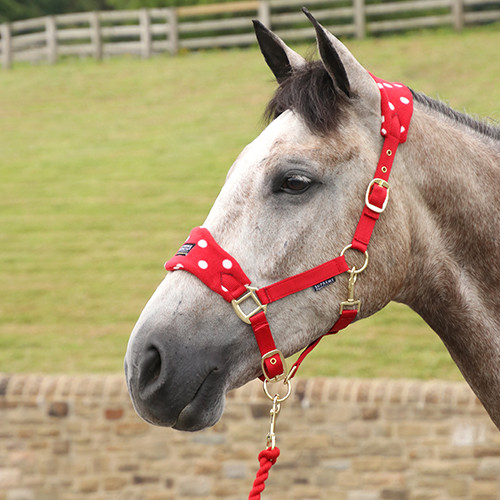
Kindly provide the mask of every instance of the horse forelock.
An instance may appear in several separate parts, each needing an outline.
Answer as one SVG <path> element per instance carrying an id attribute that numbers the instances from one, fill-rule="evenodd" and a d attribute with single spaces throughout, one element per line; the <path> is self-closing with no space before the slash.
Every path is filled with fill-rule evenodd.
<path id="1" fill-rule="evenodd" d="M 299 68 L 295 69 L 291 75 L 282 82 L 269 102 L 265 112 L 266 121 L 270 122 L 289 109 L 294 111 L 302 118 L 309 129 L 316 134 L 325 135 L 335 130 L 342 120 L 348 103 L 348 98 L 342 93 L 337 93 L 330 76 L 321 61 L 312 61 Z"/>

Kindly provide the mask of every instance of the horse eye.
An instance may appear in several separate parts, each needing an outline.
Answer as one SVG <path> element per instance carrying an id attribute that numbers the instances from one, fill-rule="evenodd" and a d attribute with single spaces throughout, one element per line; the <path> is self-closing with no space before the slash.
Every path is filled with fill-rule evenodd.
<path id="1" fill-rule="evenodd" d="M 311 186 L 312 182 L 309 178 L 303 175 L 297 174 L 293 174 L 285 178 L 281 186 L 281 190 L 290 194 L 299 194 L 305 191 Z"/>

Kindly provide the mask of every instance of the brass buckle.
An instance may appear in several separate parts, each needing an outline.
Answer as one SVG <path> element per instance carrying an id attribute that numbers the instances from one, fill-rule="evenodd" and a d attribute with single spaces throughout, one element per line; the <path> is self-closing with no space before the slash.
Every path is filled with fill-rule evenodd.
<path id="1" fill-rule="evenodd" d="M 251 324 L 250 318 L 256 314 L 261 311 L 266 312 L 267 308 L 267 304 L 262 304 L 259 299 L 256 293 L 257 288 L 246 285 L 247 292 L 237 299 L 233 299 L 231 302 L 237 316 L 244 322 L 248 324 Z M 249 313 L 247 315 L 241 308 L 241 304 L 248 299 L 252 299 L 257 307 Z"/>
<path id="2" fill-rule="evenodd" d="M 261 365 L 262 371 L 266 381 L 273 383 L 283 380 L 287 379 L 287 366 L 285 358 L 282 352 L 278 348 L 268 352 L 262 356 L 261 361 Z M 283 368 L 283 372 L 275 377 L 271 378 L 268 375 L 266 371 L 265 362 L 269 358 L 271 364 L 276 364 L 277 360 L 273 356 L 278 355 L 282 364 Z"/>
<path id="3" fill-rule="evenodd" d="M 365 196 L 365 203 L 368 208 L 377 213 L 382 213 L 385 209 L 387 205 L 389 198 L 390 187 L 388 182 L 382 179 L 378 178 L 374 178 L 369 184 Z M 386 193 L 386 197 L 382 207 L 374 206 L 369 200 L 369 195 L 370 197 L 372 187 L 375 183 L 382 187 L 386 188 L 387 192 Z"/>

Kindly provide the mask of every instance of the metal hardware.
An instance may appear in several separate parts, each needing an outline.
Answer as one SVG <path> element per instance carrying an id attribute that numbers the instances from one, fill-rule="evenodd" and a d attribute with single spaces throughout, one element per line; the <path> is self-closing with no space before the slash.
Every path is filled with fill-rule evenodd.
<path id="1" fill-rule="evenodd" d="M 360 311 L 360 305 L 361 301 L 355 299 L 354 292 L 354 286 L 356 282 L 357 278 L 356 268 L 354 267 L 348 272 L 350 273 L 348 285 L 348 296 L 347 300 L 340 303 L 340 312 L 341 316 L 345 309 L 354 310 Z"/>
<path id="2" fill-rule="evenodd" d="M 283 381 L 283 386 L 284 384 L 287 389 L 285 396 L 281 397 L 280 397 L 278 393 L 273 396 L 269 393 L 268 383 L 272 383 L 275 381 L 264 380 L 263 388 L 265 393 L 270 400 L 274 400 L 275 397 L 277 397 L 277 402 L 280 403 L 284 402 L 290 396 L 292 388 L 291 383 L 291 382 L 288 377 Z"/>
<path id="3" fill-rule="evenodd" d="M 237 299 L 233 299 L 231 303 L 238 317 L 244 322 L 248 324 L 251 324 L 250 318 L 256 314 L 261 311 L 266 312 L 267 308 L 267 304 L 262 304 L 259 299 L 256 293 L 257 288 L 246 285 L 247 292 Z M 252 299 L 257 307 L 248 314 L 244 312 L 241 308 L 241 304 L 248 299 Z"/>
<path id="4" fill-rule="evenodd" d="M 268 352 L 262 356 L 261 361 L 261 366 L 263 374 L 265 378 L 265 382 L 268 381 L 272 383 L 287 379 L 287 366 L 285 358 L 282 352 L 278 348 Z M 279 357 L 283 368 L 283 372 L 275 377 L 271 378 L 268 375 L 266 371 L 265 362 L 268 358 L 270 361 L 270 363 L 274 365 L 277 362 L 275 357 L 273 357 L 277 355 Z"/>
<path id="5" fill-rule="evenodd" d="M 266 447 L 269 448 L 274 449 L 276 445 L 276 421 L 281 409 L 281 403 L 285 401 L 290 396 L 291 392 L 291 383 L 288 376 L 283 382 L 287 389 L 286 396 L 280 397 L 279 393 L 274 394 L 274 396 L 271 396 L 268 386 L 268 382 L 267 378 L 264 382 L 264 392 L 272 402 L 272 407 L 270 411 L 270 417 L 271 415 L 269 431 L 266 437 Z"/>
<path id="6" fill-rule="evenodd" d="M 366 250 L 363 254 L 365 258 L 365 260 L 362 266 L 358 269 L 357 269 L 353 266 L 354 267 L 350 268 L 348 272 L 353 272 L 356 274 L 363 272 L 366 268 L 368 264 L 369 260 L 368 252 Z M 344 255 L 346 251 L 352 248 L 352 244 L 349 244 L 341 251 L 340 256 Z"/>
<path id="7" fill-rule="evenodd" d="M 377 213 L 382 213 L 385 209 L 387 205 L 389 198 L 390 187 L 388 182 L 384 180 L 379 178 L 375 178 L 369 183 L 365 196 L 365 203 L 368 208 Z M 372 188 L 375 183 L 382 187 L 386 188 L 386 197 L 382 206 L 382 207 L 376 206 L 369 202 L 369 197 L 371 193 Z"/>
<path id="8" fill-rule="evenodd" d="M 276 427 L 276 421 L 281 409 L 281 406 L 278 400 L 278 393 L 272 398 L 273 402 L 272 407 L 270 411 L 270 424 L 269 431 L 266 437 L 266 447 L 269 448 L 274 449 L 276 445 L 276 435 L 275 431 Z"/>
<path id="9" fill-rule="evenodd" d="M 285 385 L 290 382 L 298 368 L 298 367 L 295 363 L 290 370 L 287 376 L 284 381 L 284 383 Z"/>

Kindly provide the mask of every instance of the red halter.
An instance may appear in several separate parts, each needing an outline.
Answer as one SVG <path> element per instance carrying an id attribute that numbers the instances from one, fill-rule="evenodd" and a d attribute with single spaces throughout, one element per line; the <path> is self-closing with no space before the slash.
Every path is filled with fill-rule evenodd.
<path id="1" fill-rule="evenodd" d="M 322 336 L 305 349 L 288 374 L 284 356 L 276 347 L 266 316 L 267 305 L 311 286 L 318 290 L 332 282 L 334 277 L 349 271 L 349 298 L 340 304 L 340 318 L 325 335 L 336 333 L 350 324 L 355 318 L 359 310 L 360 301 L 354 299 L 354 284 L 358 274 L 364 270 L 368 263 L 367 247 L 376 222 L 387 205 L 389 193 L 388 179 L 398 146 L 406 140 L 413 109 L 412 95 L 409 89 L 400 83 L 390 83 L 372 76 L 380 89 L 382 121 L 381 134 L 385 139 L 374 178 L 369 184 L 366 193 L 364 207 L 351 244 L 347 245 L 338 257 L 302 273 L 295 275 L 259 289 L 250 286 L 251 282 L 235 259 L 218 245 L 208 230 L 202 227 L 194 228 L 186 241 L 173 258 L 166 262 L 165 267 L 168 271 L 184 270 L 193 274 L 212 290 L 222 296 L 227 302 L 231 302 L 236 313 L 241 320 L 251 325 L 262 357 L 262 378 L 271 381 L 292 378 L 303 359 L 318 343 Z M 365 256 L 365 261 L 361 269 L 349 268 L 343 253 L 350 248 L 363 252 Z M 246 314 L 241 306 L 250 303 L 252 311 Z"/>

